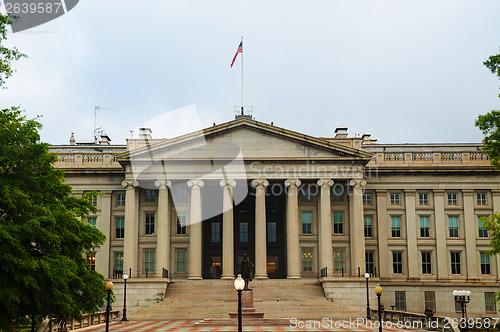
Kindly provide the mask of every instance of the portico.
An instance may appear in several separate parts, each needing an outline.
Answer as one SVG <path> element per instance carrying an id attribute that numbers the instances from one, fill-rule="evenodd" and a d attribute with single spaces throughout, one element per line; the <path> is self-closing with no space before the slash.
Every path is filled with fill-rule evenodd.
<path id="1" fill-rule="evenodd" d="M 216 127 L 170 140 L 159 140 L 116 157 L 126 171 L 124 186 L 126 190 L 124 257 L 124 270 L 141 270 L 137 231 L 139 227 L 139 192 L 158 189 L 156 220 L 155 273 L 160 274 L 162 268 L 176 271 L 171 261 L 173 250 L 171 244 L 189 238 L 187 279 L 198 279 L 209 277 L 234 278 L 242 250 L 250 256 L 256 265 L 255 278 L 268 279 L 268 269 L 273 271 L 273 277 L 301 278 L 303 272 L 313 272 L 307 266 L 304 271 L 302 255 L 304 246 L 314 247 L 314 272 L 324 267 L 333 274 L 332 212 L 335 205 L 331 193 L 334 182 L 343 184 L 342 189 L 349 204 L 349 237 L 362 236 L 363 222 L 362 187 L 367 183 L 363 179 L 363 167 L 370 159 L 372 155 L 357 149 L 335 144 L 247 119 L 242 117 L 221 128 Z M 356 245 L 351 248 L 351 266 L 364 268 L 364 246 Z M 185 211 L 187 234 L 171 234 L 171 230 L 178 229 L 180 210 Z M 302 207 L 314 201 L 319 208 L 319 214 L 302 211 Z M 188 200 L 182 201 L 178 195 L 179 188 L 189 188 Z M 277 245 L 284 252 L 278 256 L 272 254 L 272 248 Z M 280 211 L 276 210 L 277 205 L 285 207 Z M 272 264 L 268 264 L 268 256 L 272 257 Z M 311 184 L 317 187 L 312 193 Z"/>

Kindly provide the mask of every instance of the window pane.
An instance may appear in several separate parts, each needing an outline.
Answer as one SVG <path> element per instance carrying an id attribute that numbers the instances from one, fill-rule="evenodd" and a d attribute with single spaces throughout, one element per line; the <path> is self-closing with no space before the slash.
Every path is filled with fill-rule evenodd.
<path id="1" fill-rule="evenodd" d="M 435 292 L 433 291 L 426 291 L 424 292 L 425 304 L 425 309 L 430 309 L 434 311 L 434 312 L 436 311 L 435 296 Z"/>
<path id="2" fill-rule="evenodd" d="M 182 235 L 186 234 L 186 224 L 187 218 L 185 213 L 179 213 L 177 217 L 177 233 L 178 235 Z"/>
<path id="3" fill-rule="evenodd" d="M 429 217 L 425 217 L 421 216 L 420 219 L 420 236 L 423 237 L 429 237 L 430 235 L 429 221 Z"/>
<path id="4" fill-rule="evenodd" d="M 365 216 L 364 219 L 364 236 L 367 237 L 372 237 L 372 217 L 370 216 Z"/>
<path id="5" fill-rule="evenodd" d="M 239 227 L 240 233 L 240 242 L 247 242 L 249 241 L 248 226 L 248 222 L 240 222 L 240 229 Z"/>
<path id="6" fill-rule="evenodd" d="M 395 300 L 396 310 L 405 311 L 406 311 L 406 299 L 405 292 L 403 291 L 396 291 L 395 294 Z"/>
<path id="7" fill-rule="evenodd" d="M 214 243 L 220 243 L 220 239 L 221 235 L 220 230 L 220 223 L 218 222 L 213 222 L 211 225 L 211 242 Z"/>
<path id="8" fill-rule="evenodd" d="M 116 237 L 117 239 L 121 239 L 124 238 L 124 228 L 125 218 L 123 217 L 119 217 L 117 218 L 116 219 Z"/>
<path id="9" fill-rule="evenodd" d="M 176 272 L 181 273 L 186 273 L 186 250 L 181 249 L 176 251 Z"/>
<path id="10" fill-rule="evenodd" d="M 302 212 L 302 233 L 305 234 L 311 234 L 312 230 L 312 213 L 310 212 Z"/>
<path id="11" fill-rule="evenodd" d="M 96 228 L 96 219 L 98 218 L 93 217 L 92 218 L 88 218 L 87 220 L 89 225 L 95 228 Z"/>
<path id="12" fill-rule="evenodd" d="M 334 234 L 343 234 L 343 217 L 342 212 L 334 212 Z"/>
<path id="13" fill-rule="evenodd" d="M 334 249 L 334 270 L 338 272 L 343 270 L 344 265 L 344 257 L 343 250 L 339 249 Z"/>
<path id="14" fill-rule="evenodd" d="M 496 312 L 495 293 L 491 292 L 486 292 L 484 293 L 485 297 L 485 311 L 488 313 L 496 313 Z"/>
<path id="15" fill-rule="evenodd" d="M 393 273 L 396 274 L 402 274 L 402 252 L 393 252 Z"/>
<path id="16" fill-rule="evenodd" d="M 391 217 L 391 229 L 392 237 L 399 237 L 401 236 L 400 225 L 400 217 L 398 216 L 393 216 L 395 217 Z"/>
<path id="17" fill-rule="evenodd" d="M 123 254 L 122 252 L 118 252 L 116 253 L 115 254 L 115 271 L 118 271 L 123 272 Z"/>
<path id="18" fill-rule="evenodd" d="M 312 251 L 308 250 L 309 251 L 304 252 L 302 257 L 303 267 L 303 271 L 306 272 L 312 272 L 312 262 L 313 260 Z"/>
<path id="19" fill-rule="evenodd" d="M 147 235 L 154 235 L 155 231 L 155 214 L 148 214 L 150 213 L 146 214 L 146 220 L 145 224 L 146 228 L 145 233 Z"/>
<path id="20" fill-rule="evenodd" d="M 145 252 L 145 272 L 152 273 L 155 271 L 154 266 L 155 258 L 155 254 L 153 250 L 148 250 L 146 251 Z"/>
<path id="21" fill-rule="evenodd" d="M 452 237 L 458 237 L 458 217 L 454 216 L 453 217 L 449 217 L 449 236 Z"/>
<path id="22" fill-rule="evenodd" d="M 451 252 L 451 270 L 452 274 L 461 274 L 460 256 L 460 252 Z"/>
<path id="23" fill-rule="evenodd" d="M 276 222 L 268 222 L 267 225 L 267 240 L 269 243 L 273 243 L 276 242 Z"/>

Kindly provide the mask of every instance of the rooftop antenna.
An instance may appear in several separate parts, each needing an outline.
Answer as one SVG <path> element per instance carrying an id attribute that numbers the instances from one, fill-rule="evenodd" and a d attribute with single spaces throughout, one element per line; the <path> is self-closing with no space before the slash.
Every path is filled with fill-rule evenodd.
<path id="1" fill-rule="evenodd" d="M 97 144 L 98 137 L 97 136 L 96 120 L 96 116 L 97 110 L 101 111 L 102 110 L 113 110 L 111 109 L 102 107 L 99 105 L 97 106 L 95 106 L 94 113 L 94 126 L 93 130 L 94 140 L 94 144 Z"/>

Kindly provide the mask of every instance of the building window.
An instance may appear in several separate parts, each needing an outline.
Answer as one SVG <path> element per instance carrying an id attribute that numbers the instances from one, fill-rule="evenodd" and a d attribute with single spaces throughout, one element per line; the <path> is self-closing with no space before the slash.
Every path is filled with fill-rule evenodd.
<path id="1" fill-rule="evenodd" d="M 425 291 L 424 293 L 425 305 L 425 309 L 430 309 L 434 311 L 435 313 L 436 309 L 435 292 L 433 291 Z"/>
<path id="2" fill-rule="evenodd" d="M 370 216 L 365 216 L 364 219 L 364 236 L 370 238 L 372 237 L 372 217 Z"/>
<path id="3" fill-rule="evenodd" d="M 311 234 L 312 232 L 312 213 L 310 212 L 302 212 L 302 234 Z"/>
<path id="4" fill-rule="evenodd" d="M 89 265 L 89 269 L 91 270 L 95 270 L 95 255 L 87 254 L 86 257 L 87 261 Z"/>
<path id="5" fill-rule="evenodd" d="M 402 274 L 402 252 L 393 252 L 393 273 L 396 274 Z"/>
<path id="6" fill-rule="evenodd" d="M 97 218 L 95 217 L 89 217 L 91 218 L 87 218 L 87 220 L 88 224 L 94 228 L 96 228 L 96 222 Z"/>
<path id="7" fill-rule="evenodd" d="M 117 194 L 116 197 L 116 206 L 119 207 L 124 207 L 125 205 L 125 194 Z"/>
<path id="8" fill-rule="evenodd" d="M 333 187 L 332 188 L 332 196 L 334 201 L 342 201 L 343 199 L 343 189 L 344 188 L 335 186 Z"/>
<path id="9" fill-rule="evenodd" d="M 187 250 L 185 249 L 180 249 L 176 250 L 176 272 L 179 273 L 186 273 L 187 254 Z"/>
<path id="10" fill-rule="evenodd" d="M 486 197 L 486 193 L 479 193 L 475 196 L 477 196 L 477 205 L 483 205 L 481 206 L 487 205 Z"/>
<path id="11" fill-rule="evenodd" d="M 276 212 L 275 201 L 273 200 L 266 200 L 266 211 L 272 213 Z"/>
<path id="12" fill-rule="evenodd" d="M 496 313 L 496 308 L 495 293 L 493 292 L 486 292 L 484 293 L 485 299 L 485 309 L 486 313 Z"/>
<path id="13" fill-rule="evenodd" d="M 390 194 L 390 204 L 393 205 L 400 205 L 400 194 Z"/>
<path id="14" fill-rule="evenodd" d="M 460 252 L 451 252 L 451 273 L 454 274 L 461 274 L 460 254 Z"/>
<path id="15" fill-rule="evenodd" d="M 449 237 L 459 237 L 458 221 L 458 217 L 454 216 L 450 216 L 449 219 Z"/>
<path id="16" fill-rule="evenodd" d="M 249 235 L 248 226 L 248 222 L 240 222 L 239 225 L 239 239 L 241 243 L 245 243 L 249 241 Z"/>
<path id="17" fill-rule="evenodd" d="M 124 237 L 124 230 L 125 218 L 123 217 L 120 217 L 116 218 L 116 239 L 123 239 Z"/>
<path id="18" fill-rule="evenodd" d="M 394 216 L 392 217 L 391 218 L 391 229 L 392 237 L 401 237 L 400 218 L 399 216 Z"/>
<path id="19" fill-rule="evenodd" d="M 488 236 L 488 230 L 484 228 L 483 227 L 484 222 L 486 221 L 486 217 L 482 216 L 479 216 L 478 219 L 478 229 L 479 237 L 482 238 L 487 238 Z"/>
<path id="20" fill-rule="evenodd" d="M 211 223 L 211 242 L 214 243 L 220 243 L 221 237 L 220 223 L 218 222 L 215 222 Z M 240 235 L 241 237 L 241 234 Z"/>
<path id="21" fill-rule="evenodd" d="M 490 270 L 490 256 L 488 255 L 484 252 L 480 252 L 481 273 L 481 274 L 485 275 L 489 275 L 491 273 Z"/>
<path id="22" fill-rule="evenodd" d="M 428 216 L 421 216 L 420 219 L 420 237 L 426 238 L 430 237 L 430 233 L 429 218 Z"/>
<path id="23" fill-rule="evenodd" d="M 178 202 L 183 202 L 187 201 L 187 190 L 185 189 L 178 189 L 176 195 Z"/>
<path id="24" fill-rule="evenodd" d="M 406 295 L 405 291 L 395 291 L 395 302 L 396 310 L 402 311 L 406 311 Z"/>
<path id="25" fill-rule="evenodd" d="M 146 190 L 145 193 L 145 201 L 148 202 L 155 202 L 156 200 L 156 190 Z"/>
<path id="26" fill-rule="evenodd" d="M 431 252 L 421 252 L 422 262 L 422 274 L 432 274 L 431 265 Z"/>
<path id="27" fill-rule="evenodd" d="M 363 205 L 371 205 L 371 194 L 363 194 Z"/>
<path id="28" fill-rule="evenodd" d="M 334 270 L 339 272 L 343 270 L 344 266 L 344 253 L 343 249 L 334 249 L 333 253 L 334 261 Z"/>
<path id="29" fill-rule="evenodd" d="M 97 206 L 97 195 L 92 195 L 88 196 L 88 199 L 89 203 L 93 205 L 93 206 Z"/>
<path id="30" fill-rule="evenodd" d="M 421 205 L 425 206 L 429 205 L 428 200 L 428 194 L 426 193 L 420 193 L 419 196 L 419 205 Z"/>
<path id="31" fill-rule="evenodd" d="M 313 258 L 312 254 L 312 250 L 309 249 L 304 252 L 302 257 L 303 271 L 304 272 L 311 272 L 313 271 L 312 266 Z"/>
<path id="32" fill-rule="evenodd" d="M 342 212 L 334 212 L 334 229 L 333 233 L 336 234 L 343 234 L 343 216 Z"/>
<path id="33" fill-rule="evenodd" d="M 122 274 L 123 272 L 123 252 L 116 252 L 115 255 L 115 264 L 114 268 L 116 273 L 118 274 Z"/>
<path id="34" fill-rule="evenodd" d="M 184 235 L 186 234 L 186 230 L 187 220 L 186 213 L 178 213 L 177 218 L 177 235 Z"/>
<path id="35" fill-rule="evenodd" d="M 155 254 L 154 250 L 146 250 L 145 253 L 145 271 L 148 273 L 154 273 L 155 269 Z"/>
<path id="36" fill-rule="evenodd" d="M 457 205 L 457 193 L 448 193 L 448 205 L 453 205 L 453 206 Z"/>
<path id="37" fill-rule="evenodd" d="M 306 187 L 302 187 L 300 190 L 301 194 L 301 200 L 304 201 L 311 201 L 312 199 L 311 191 L 309 186 L 308 185 L 306 189 Z"/>
<path id="38" fill-rule="evenodd" d="M 155 214 L 153 213 L 147 213 L 145 217 L 145 234 L 148 235 L 154 235 L 155 231 Z"/>
<path id="39" fill-rule="evenodd" d="M 267 225 L 267 242 L 270 243 L 275 243 L 276 241 L 276 222 L 268 222 Z"/>
<path id="40" fill-rule="evenodd" d="M 374 268 L 373 251 L 366 251 L 365 254 L 366 270 L 365 272 L 370 274 L 374 273 Z"/>

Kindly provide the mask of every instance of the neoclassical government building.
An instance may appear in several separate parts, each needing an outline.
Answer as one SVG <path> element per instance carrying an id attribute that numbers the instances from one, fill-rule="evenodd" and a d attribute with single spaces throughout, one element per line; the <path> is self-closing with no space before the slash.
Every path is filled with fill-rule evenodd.
<path id="1" fill-rule="evenodd" d="M 238 264 L 246 253 L 255 265 L 255 278 L 317 278 L 325 284 L 325 296 L 336 297 L 328 290 L 351 281 L 364 281 L 365 272 L 385 287 L 385 293 L 399 309 L 421 312 L 428 306 L 439 312 L 454 312 L 452 289 L 468 289 L 473 292 L 469 311 L 480 315 L 493 315 L 496 311 L 493 298 L 500 285 L 500 258 L 489 254 L 491 234 L 482 227 L 483 219 L 500 210 L 500 172 L 492 167 L 480 144 L 378 144 L 369 134 L 349 136 L 346 127 L 338 127 L 331 137 L 314 137 L 242 116 L 232 121 L 174 138 L 158 138 L 147 128 L 141 128 L 140 138 L 127 140 L 127 145 L 111 145 L 107 135 L 94 144 L 79 144 L 72 135 L 69 145 L 50 146 L 59 158 L 54 167 L 64 170 L 66 182 L 72 186 L 75 196 L 96 190 L 99 194 L 91 199 L 97 208 L 97 214 L 88 216 L 87 222 L 105 233 L 107 241 L 88 257 L 90 266 L 109 278 L 125 273 L 137 277 L 184 279 L 232 279 L 238 272 Z"/>

